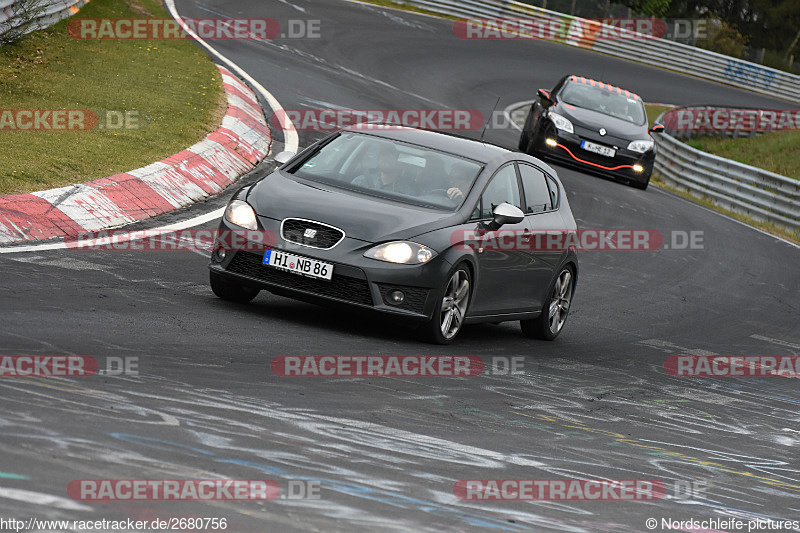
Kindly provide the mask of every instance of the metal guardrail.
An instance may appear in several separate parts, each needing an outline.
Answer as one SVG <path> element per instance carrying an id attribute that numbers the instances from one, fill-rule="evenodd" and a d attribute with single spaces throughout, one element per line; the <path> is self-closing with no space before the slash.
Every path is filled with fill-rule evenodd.
<path id="1" fill-rule="evenodd" d="M 686 191 L 695 196 L 709 198 L 721 207 L 747 215 L 757 220 L 769 222 L 784 227 L 790 231 L 800 233 L 800 181 L 703 152 L 685 144 L 666 133 L 654 135 L 658 149 L 654 170 L 667 184 Z"/>
<path id="2" fill-rule="evenodd" d="M 562 25 L 564 38 L 554 40 L 619 57 L 691 74 L 699 78 L 720 82 L 783 98 L 793 102 L 800 102 L 800 76 L 787 73 L 672 41 L 644 36 L 618 28 L 607 29 L 627 38 L 615 39 L 590 39 L 583 36 L 590 32 L 570 31 L 574 25 L 599 25 L 599 23 L 547 10 L 512 0 L 393 0 L 399 4 L 408 4 L 434 12 L 465 18 L 515 18 L 530 17 Z M 724 208 L 784 227 L 793 232 L 800 232 L 800 181 L 706 153 L 688 146 L 668 134 L 654 135 L 659 150 L 654 169 L 667 183 L 699 197 L 707 197 Z"/>
<path id="3" fill-rule="evenodd" d="M 41 14 L 37 19 L 37 27 L 30 28 L 32 31 L 36 29 L 44 29 L 74 14 L 90 0 L 42 0 L 41 3 L 44 7 Z M 0 28 L 14 15 L 14 6 L 18 0 L 0 0 Z"/>
<path id="4" fill-rule="evenodd" d="M 658 149 L 654 170 L 668 184 L 701 198 L 708 197 L 724 208 L 750 216 L 755 219 L 773 223 L 794 232 L 800 232 L 800 181 L 706 153 L 686 145 L 666 131 L 654 135 Z M 516 113 L 529 107 L 530 102 L 519 102 L 520 106 L 506 108 L 520 131 L 525 117 L 514 119 Z M 663 123 L 664 112 L 654 122 Z"/>
<path id="5" fill-rule="evenodd" d="M 564 25 L 566 38 L 556 40 L 611 55 L 692 75 L 700 78 L 744 88 L 752 91 L 785 99 L 792 102 L 800 102 L 800 76 L 665 39 L 655 38 L 619 28 L 607 28 L 611 32 L 621 35 L 620 39 L 592 39 L 577 31 L 578 38 L 570 38 L 570 29 L 589 26 L 600 27 L 599 23 L 529 5 L 515 0 L 392 0 L 398 4 L 407 4 L 433 12 L 466 18 L 514 18 L 531 17 Z"/>

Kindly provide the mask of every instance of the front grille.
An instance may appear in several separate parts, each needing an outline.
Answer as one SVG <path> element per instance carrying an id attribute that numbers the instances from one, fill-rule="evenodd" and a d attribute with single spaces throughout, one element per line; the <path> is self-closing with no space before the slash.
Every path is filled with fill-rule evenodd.
<path id="1" fill-rule="evenodd" d="M 333 275 L 330 281 L 312 278 L 284 271 L 277 268 L 267 266 L 262 263 L 263 256 L 252 252 L 238 251 L 226 269 L 231 272 L 248 276 L 276 286 L 304 291 L 315 295 L 324 296 L 359 304 L 373 306 L 373 301 L 367 280 L 337 274 L 335 266 Z"/>
<path id="2" fill-rule="evenodd" d="M 565 144 L 576 157 L 582 160 L 607 167 L 615 167 L 619 165 L 628 164 L 628 161 L 618 155 L 612 157 L 608 157 L 585 149 L 580 146 L 580 140 L 574 144 Z M 555 152 L 561 157 L 572 159 L 566 151 L 557 148 L 558 152 Z M 614 147 L 606 143 L 587 139 L 590 142 L 607 146 L 612 149 Z"/>
<path id="3" fill-rule="evenodd" d="M 429 291 L 428 289 L 398 285 L 378 284 L 383 301 L 388 305 L 422 314 L 424 313 L 424 307 Z M 399 305 L 392 303 L 388 296 L 389 292 L 396 289 L 401 290 L 405 296 L 403 303 Z"/>
<path id="4" fill-rule="evenodd" d="M 283 221 L 281 230 L 283 238 L 287 241 L 307 246 L 323 249 L 328 249 L 332 248 L 342 240 L 345 235 L 343 231 L 337 228 L 317 222 L 292 218 L 288 218 Z M 307 236 L 307 231 L 313 232 L 313 236 Z"/>

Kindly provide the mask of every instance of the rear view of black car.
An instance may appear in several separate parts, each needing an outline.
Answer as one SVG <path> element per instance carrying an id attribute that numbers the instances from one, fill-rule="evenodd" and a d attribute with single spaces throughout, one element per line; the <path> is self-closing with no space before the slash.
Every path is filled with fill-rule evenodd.
<path id="1" fill-rule="evenodd" d="M 539 100 L 533 103 L 525 122 L 518 146 L 522 152 L 621 180 L 637 188 L 647 189 L 652 171 L 657 149 L 650 134 L 664 129 L 659 125 L 649 129 L 643 101 L 639 96 L 627 90 L 588 78 L 571 75 L 561 79 L 551 91 L 538 89 Z"/>

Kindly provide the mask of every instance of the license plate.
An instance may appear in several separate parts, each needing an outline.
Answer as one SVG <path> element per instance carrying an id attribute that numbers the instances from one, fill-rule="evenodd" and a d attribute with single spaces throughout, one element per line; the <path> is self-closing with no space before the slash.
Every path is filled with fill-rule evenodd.
<path id="1" fill-rule="evenodd" d="M 589 142 L 584 140 L 585 141 L 581 141 L 581 146 L 583 149 L 609 157 L 615 157 L 615 150 L 604 146 Z"/>
<path id="2" fill-rule="evenodd" d="M 264 254 L 263 263 L 267 265 L 301 275 L 328 280 L 332 280 L 333 268 L 333 264 L 328 263 L 309 258 L 286 253 L 276 250 L 267 249 Z"/>

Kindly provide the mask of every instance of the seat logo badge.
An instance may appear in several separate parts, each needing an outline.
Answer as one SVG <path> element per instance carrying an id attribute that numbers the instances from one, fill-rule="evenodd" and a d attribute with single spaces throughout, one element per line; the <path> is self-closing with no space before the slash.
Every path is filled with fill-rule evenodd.
<path id="1" fill-rule="evenodd" d="M 607 132 L 605 128 L 601 128 L 599 131 L 599 134 L 602 136 L 606 135 Z"/>
<path id="2" fill-rule="evenodd" d="M 308 238 L 312 239 L 316 236 L 317 230 L 309 228 L 304 230 L 304 234 L 303 234 L 305 238 Z"/>

